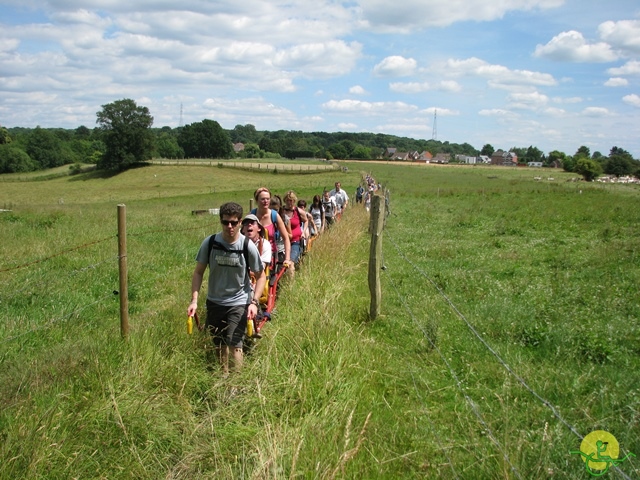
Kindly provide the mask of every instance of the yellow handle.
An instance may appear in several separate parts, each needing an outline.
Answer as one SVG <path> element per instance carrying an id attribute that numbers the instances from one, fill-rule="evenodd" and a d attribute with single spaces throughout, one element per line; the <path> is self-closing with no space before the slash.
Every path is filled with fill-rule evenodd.
<path id="1" fill-rule="evenodd" d="M 248 319 L 247 322 L 246 336 L 250 338 L 253 337 L 254 331 L 254 323 L 252 319 Z"/>
<path id="2" fill-rule="evenodd" d="M 191 316 L 189 316 L 187 320 L 187 332 L 190 336 L 193 332 L 193 317 Z"/>

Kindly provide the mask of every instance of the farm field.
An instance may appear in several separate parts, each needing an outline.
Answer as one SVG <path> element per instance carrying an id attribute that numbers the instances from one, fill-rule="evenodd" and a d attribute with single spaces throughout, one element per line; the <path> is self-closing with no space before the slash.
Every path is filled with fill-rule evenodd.
<path id="1" fill-rule="evenodd" d="M 591 478 L 578 452 L 582 437 L 595 430 L 609 431 L 620 444 L 620 457 L 640 453 L 640 189 L 631 185 L 602 185 L 568 181 L 573 175 L 555 171 L 534 182 L 540 170 L 485 167 L 409 166 L 383 163 L 341 162 L 350 170 L 303 175 L 277 174 L 198 166 L 149 166 L 106 178 L 96 172 L 32 181 L 1 181 L 0 202 L 13 210 L 0 213 L 0 317 L 0 439 L 0 478 L 551 478 Z M 216 216 L 191 214 L 191 210 L 213 208 L 228 200 L 248 207 L 253 190 L 264 184 L 280 195 L 291 188 L 307 200 L 339 180 L 351 196 L 363 173 L 370 173 L 390 191 L 389 213 L 383 235 L 382 315 L 369 321 L 367 213 L 356 205 L 335 228 L 317 241 L 294 280 L 283 284 L 275 316 L 238 376 L 220 379 L 201 335 L 186 336 L 185 315 L 195 254 L 203 238 L 218 229 Z M 127 342 L 119 334 L 116 204 L 127 204 L 130 332 Z M 640 460 L 631 456 L 607 473 L 613 478 L 639 478 Z"/>

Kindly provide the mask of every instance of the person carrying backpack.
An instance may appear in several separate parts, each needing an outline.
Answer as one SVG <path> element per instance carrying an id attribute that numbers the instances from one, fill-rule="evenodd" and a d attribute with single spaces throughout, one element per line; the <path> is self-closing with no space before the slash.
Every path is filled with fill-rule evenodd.
<path id="1" fill-rule="evenodd" d="M 325 225 L 328 229 L 334 222 L 336 217 L 337 211 L 337 206 L 334 197 L 329 196 L 329 191 L 324 190 L 322 200 L 322 206 L 324 210 L 325 220 Z"/>
<path id="2" fill-rule="evenodd" d="M 309 213 L 311 214 L 313 222 L 315 226 L 316 235 L 317 235 L 323 232 L 325 227 L 325 213 L 324 208 L 322 204 L 322 200 L 320 195 L 314 195 L 312 204 L 309 209 Z"/>
<path id="3" fill-rule="evenodd" d="M 196 257 L 197 262 L 192 276 L 191 289 L 191 301 L 187 310 L 188 316 L 194 316 L 197 310 L 199 293 L 206 268 L 209 267 L 206 324 L 207 330 L 211 333 L 215 350 L 225 376 L 229 374 L 230 366 L 233 371 L 240 371 L 243 361 L 243 340 L 249 319 L 253 320 L 258 312 L 259 294 L 254 292 L 250 278 L 250 271 L 256 275 L 255 292 L 262 292 L 266 281 L 263 264 L 256 245 L 246 237 L 240 233 L 243 210 L 241 205 L 230 202 L 222 205 L 219 210 L 222 232 L 207 237 L 202 243 Z"/>
<path id="4" fill-rule="evenodd" d="M 284 205 L 283 209 L 290 222 L 292 235 L 291 242 L 291 260 L 296 264 L 299 262 L 302 251 L 302 238 L 308 236 L 305 223 L 307 219 L 306 211 L 297 206 L 297 198 L 296 193 L 290 190 L 284 195 Z"/>
<path id="5" fill-rule="evenodd" d="M 277 260 L 278 256 L 277 242 L 281 241 L 284 246 L 284 257 L 283 262 L 290 264 L 291 247 L 289 235 L 283 219 L 276 209 L 271 208 L 272 195 L 269 189 L 265 187 L 260 187 L 255 191 L 254 196 L 258 206 L 250 212 L 256 215 L 260 223 L 266 231 L 272 246 L 273 257 Z"/>

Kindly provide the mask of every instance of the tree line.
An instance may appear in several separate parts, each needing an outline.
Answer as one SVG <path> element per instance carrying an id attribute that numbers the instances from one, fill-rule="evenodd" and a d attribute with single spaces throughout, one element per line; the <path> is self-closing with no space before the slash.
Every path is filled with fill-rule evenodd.
<path id="1" fill-rule="evenodd" d="M 96 115 L 97 126 L 92 129 L 82 125 L 75 129 L 49 128 L 0 128 L 0 173 L 25 172 L 69 165 L 72 172 L 79 172 L 81 164 L 95 164 L 99 170 L 121 171 L 154 158 L 311 158 L 338 159 L 373 159 L 384 158 L 386 149 L 392 147 L 399 151 L 438 154 L 448 154 L 454 164 L 456 155 L 473 156 L 494 154 L 494 147 L 487 143 L 480 151 L 468 143 L 458 144 L 445 141 L 416 139 L 380 133 L 308 132 L 286 130 L 259 131 L 251 124 L 237 125 L 231 130 L 224 130 L 217 121 L 208 119 L 175 128 L 168 127 L 154 128 L 152 115 L 147 107 L 140 106 L 130 99 L 123 99 L 104 105 Z M 573 156 L 555 150 L 546 155 L 535 146 L 526 148 L 512 147 L 521 163 L 536 162 L 578 173 L 590 181 L 603 173 L 640 176 L 640 163 L 622 148 L 613 147 L 607 157 L 599 152 L 590 153 L 589 148 L 581 145 Z M 235 144 L 243 144 L 243 148 L 237 152 L 234 148 Z"/>

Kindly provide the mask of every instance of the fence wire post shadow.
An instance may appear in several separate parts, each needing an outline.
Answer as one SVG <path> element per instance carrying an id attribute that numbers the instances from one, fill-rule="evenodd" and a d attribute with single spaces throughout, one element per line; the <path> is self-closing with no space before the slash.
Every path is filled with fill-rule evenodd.
<path id="1" fill-rule="evenodd" d="M 126 340 L 129 334 L 128 301 L 127 266 L 126 222 L 126 205 L 122 204 L 117 204 L 118 218 L 118 247 L 119 269 L 119 287 L 120 309 L 120 315 L 121 337 Z"/>

